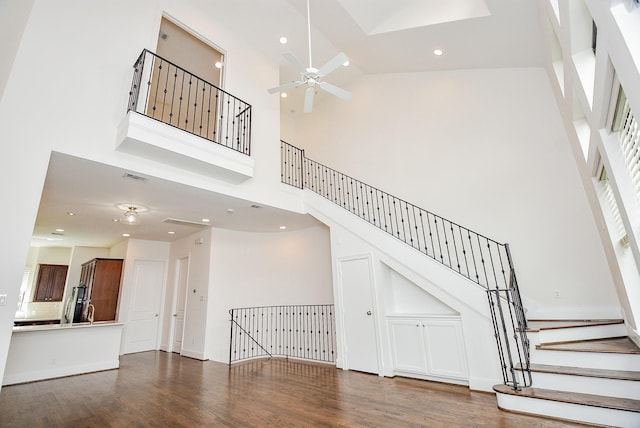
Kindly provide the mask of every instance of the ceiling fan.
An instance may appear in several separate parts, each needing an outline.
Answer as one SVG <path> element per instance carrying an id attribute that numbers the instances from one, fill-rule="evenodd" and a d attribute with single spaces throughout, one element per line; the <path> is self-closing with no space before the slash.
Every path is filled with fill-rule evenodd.
<path id="1" fill-rule="evenodd" d="M 304 101 L 304 112 L 307 113 L 312 111 L 314 95 L 316 86 L 344 100 L 349 100 L 351 97 L 351 93 L 343 89 L 324 81 L 324 77 L 347 62 L 348 58 L 345 53 L 341 52 L 321 67 L 316 69 L 312 64 L 311 43 L 311 28 L 309 0 L 307 0 L 308 47 L 309 61 L 309 66 L 305 67 L 296 56 L 291 53 L 286 53 L 282 56 L 291 63 L 301 74 L 300 80 L 294 81 L 269 89 L 268 93 L 275 93 L 280 92 L 285 89 L 296 88 L 303 85 L 307 85 Z"/>

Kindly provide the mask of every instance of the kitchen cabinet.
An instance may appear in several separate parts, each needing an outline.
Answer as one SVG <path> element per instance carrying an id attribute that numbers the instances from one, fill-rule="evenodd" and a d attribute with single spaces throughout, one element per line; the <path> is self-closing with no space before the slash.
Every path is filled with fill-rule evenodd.
<path id="1" fill-rule="evenodd" d="M 114 259 L 96 258 L 82 264 L 80 279 L 80 287 L 86 287 L 86 298 L 82 310 L 82 320 L 86 322 L 88 313 L 88 304 L 94 305 L 94 321 L 111 321 L 116 319 L 117 308 L 119 296 L 123 263 L 123 259 Z"/>
<path id="2" fill-rule="evenodd" d="M 35 294 L 33 302 L 58 302 L 62 301 L 68 269 L 67 265 L 40 264 Z"/>
<path id="3" fill-rule="evenodd" d="M 445 381 L 449 380 L 457 383 L 468 381 L 468 368 L 464 343 L 462 333 L 462 324 L 459 316 L 421 316 L 409 317 L 388 317 L 390 331 L 394 370 L 397 374 Z"/>

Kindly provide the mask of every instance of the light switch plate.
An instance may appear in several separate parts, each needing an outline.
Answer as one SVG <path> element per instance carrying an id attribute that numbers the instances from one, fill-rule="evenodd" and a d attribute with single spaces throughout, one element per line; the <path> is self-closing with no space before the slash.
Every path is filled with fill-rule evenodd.
<path id="1" fill-rule="evenodd" d="M 5 306 L 6 304 L 7 299 L 7 295 L 5 294 L 0 294 L 0 306 Z"/>

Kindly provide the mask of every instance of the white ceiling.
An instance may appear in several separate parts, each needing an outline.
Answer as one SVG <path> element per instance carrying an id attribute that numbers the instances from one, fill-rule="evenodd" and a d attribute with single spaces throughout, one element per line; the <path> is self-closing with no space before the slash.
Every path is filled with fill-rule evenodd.
<path id="1" fill-rule="evenodd" d="M 203 224 L 203 219 L 208 218 L 212 227 L 254 232 L 281 232 L 280 226 L 286 226 L 289 231 L 320 224 L 310 215 L 302 215 L 207 191 L 99 163 L 53 152 L 50 162 L 33 235 L 32 246 L 76 246 L 109 247 L 125 239 L 121 234 L 129 233 L 132 238 L 165 241 L 172 241 L 194 233 L 203 227 L 164 222 L 167 218 Z M 140 225 L 130 226 L 114 219 L 124 220 L 124 212 L 116 206 L 130 203 L 145 206 L 148 210 L 139 214 Z M 147 178 L 145 182 L 124 178 L 125 173 Z M 65 232 L 55 232 L 61 228 Z M 74 212 L 72 217 L 67 212 Z"/>
<path id="2" fill-rule="evenodd" d="M 350 59 L 350 66 L 336 70 L 326 80 L 346 88 L 364 74 L 414 72 L 462 69 L 543 66 L 543 53 L 536 0 L 311 0 L 313 66 L 319 67 L 340 52 L 345 52 Z M 82 246 L 110 246 L 122 239 L 122 233 L 129 232 L 135 238 L 170 241 L 193 233 L 198 228 L 162 223 L 166 217 L 195 221 L 210 217 L 212 226 L 248 231 L 277 232 L 282 224 L 290 230 L 317 224 L 313 218 L 267 207 L 251 208 L 252 202 L 239 200 L 150 177 L 146 184 L 123 179 L 125 173 L 137 173 L 54 153 L 51 161 L 34 230 L 33 245 Z M 275 61 L 280 61 L 280 82 L 273 82 L 273 86 L 300 78 L 292 65 L 282 58 L 283 53 L 292 52 L 304 63 L 308 63 L 306 0 L 203 0 L 203 7 L 224 10 L 225 22 Z M 140 215 L 141 226 L 129 226 L 111 221 L 124 213 L 115 207 L 123 202 L 149 206 L 149 211 Z M 302 87 L 280 102 L 284 111 L 302 111 Z M 52 235 L 56 228 L 65 228 L 64 236 Z M 290 42 L 283 46 L 278 41 L 284 34 Z M 444 55 L 436 57 L 431 51 L 442 48 Z M 322 93 L 316 99 L 316 103 L 331 95 Z M 69 211 L 77 212 L 76 216 L 66 216 Z M 233 214 L 226 213 L 229 208 L 234 210 Z M 46 238 L 61 238 L 53 242 Z"/>

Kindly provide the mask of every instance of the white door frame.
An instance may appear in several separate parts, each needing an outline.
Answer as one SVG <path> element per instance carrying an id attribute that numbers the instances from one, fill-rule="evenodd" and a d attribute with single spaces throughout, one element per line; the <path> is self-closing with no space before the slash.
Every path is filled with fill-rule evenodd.
<path id="1" fill-rule="evenodd" d="M 177 313 L 179 300 L 178 296 L 180 284 L 179 282 L 180 278 L 180 269 L 181 261 L 185 259 L 187 260 L 187 266 L 186 279 L 187 283 L 185 288 L 184 315 L 185 319 L 187 314 L 188 302 L 187 296 L 189 287 L 188 288 L 190 269 L 191 255 L 189 254 L 182 257 L 176 257 L 175 260 L 174 281 L 172 302 L 171 309 L 172 307 L 170 326 L 169 325 L 170 331 L 168 347 L 168 352 L 174 352 L 176 316 L 173 316 Z M 184 339 L 184 332 L 186 325 L 185 320 L 183 320 L 183 329 L 182 336 Z M 178 353 L 182 354 L 182 349 L 180 349 Z"/>
<path id="2" fill-rule="evenodd" d="M 125 350 L 128 338 L 127 325 L 130 318 L 130 312 L 132 309 L 132 304 L 134 289 L 132 282 L 134 278 L 130 277 L 133 273 L 136 262 L 157 262 L 162 264 L 162 283 L 160 295 L 160 303 L 158 321 L 158 326 L 155 341 L 155 348 L 156 350 L 160 348 L 162 329 L 163 331 L 164 317 L 159 314 L 164 314 L 165 308 L 165 302 L 167 290 L 167 270 L 168 260 L 151 258 L 138 257 L 124 262 L 131 266 L 131 270 L 127 272 L 128 289 L 126 293 L 126 318 L 123 320 L 125 325 L 122 336 L 120 353 L 122 354 Z"/>
<path id="3" fill-rule="evenodd" d="M 373 318 L 377 363 L 378 368 L 377 372 L 379 376 L 383 376 L 383 368 L 381 342 L 381 335 L 379 323 L 378 304 L 375 270 L 373 266 L 374 259 L 371 253 L 364 253 L 346 256 L 336 258 L 337 295 L 337 302 L 339 306 L 335 313 L 341 316 L 336 320 L 337 328 L 340 333 L 338 346 L 342 357 L 342 368 L 349 370 L 348 356 L 346 349 L 346 335 L 344 321 L 344 299 L 341 267 L 343 262 L 359 260 L 367 260 L 369 267 L 369 274 L 371 279 L 370 290 L 373 309 Z"/>

